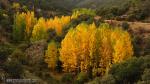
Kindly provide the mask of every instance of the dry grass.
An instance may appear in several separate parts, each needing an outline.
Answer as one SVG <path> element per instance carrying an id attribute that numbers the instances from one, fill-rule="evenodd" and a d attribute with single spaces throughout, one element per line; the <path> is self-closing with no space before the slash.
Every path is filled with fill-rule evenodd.
<path id="1" fill-rule="evenodd" d="M 130 26 L 133 30 L 137 30 L 137 29 L 141 28 L 150 33 L 150 23 L 146 23 L 138 22 L 127 22 L 131 25 Z"/>

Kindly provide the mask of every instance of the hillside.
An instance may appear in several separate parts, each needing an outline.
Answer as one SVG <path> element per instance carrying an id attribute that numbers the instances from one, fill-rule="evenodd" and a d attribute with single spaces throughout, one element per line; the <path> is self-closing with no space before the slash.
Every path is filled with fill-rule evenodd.
<path id="1" fill-rule="evenodd" d="M 150 11 L 149 4 L 150 6 L 150 1 L 148 0 L 41 0 L 35 0 L 37 1 L 31 0 L 27 0 L 25 1 L 19 1 L 20 3 L 28 5 L 31 8 L 34 4 L 34 8 L 43 10 L 44 11 L 51 12 L 51 11 L 57 14 L 58 15 L 65 14 L 71 14 L 72 10 L 76 8 L 91 8 L 95 10 L 97 10 L 97 14 L 106 18 L 111 19 L 117 18 L 117 16 L 127 15 L 127 20 L 132 21 L 138 21 L 147 19 L 150 15 L 148 11 Z"/>
<path id="2" fill-rule="evenodd" d="M 150 17 L 149 13 L 150 9 L 150 0 L 0 0 L 0 84 L 150 84 Z"/>
<path id="3" fill-rule="evenodd" d="M 123 4 L 124 3 L 128 2 L 130 0 L 82 0 L 81 2 L 77 3 L 76 7 L 77 6 L 78 7 L 82 7 L 95 8 L 97 9 L 101 7 L 106 6 L 106 7 L 109 6 L 107 7 L 114 6 L 119 6 Z"/>

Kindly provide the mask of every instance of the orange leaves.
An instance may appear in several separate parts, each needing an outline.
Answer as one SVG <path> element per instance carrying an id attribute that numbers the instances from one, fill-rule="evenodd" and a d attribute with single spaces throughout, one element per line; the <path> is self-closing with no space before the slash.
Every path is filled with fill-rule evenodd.
<path id="1" fill-rule="evenodd" d="M 80 24 L 74 29 L 72 29 L 69 31 L 64 39 L 61 44 L 60 57 L 61 62 L 62 60 L 64 71 L 69 72 L 74 72 L 81 71 L 88 72 L 89 69 L 92 68 L 92 72 L 94 76 L 97 75 L 104 75 L 107 71 L 111 65 L 113 63 L 120 62 L 127 59 L 133 55 L 133 53 L 131 41 L 129 34 L 127 32 L 117 28 L 113 29 L 110 28 L 109 25 L 105 24 L 103 24 L 98 28 L 97 29 L 94 23 L 89 25 L 85 24 Z"/>
<path id="2" fill-rule="evenodd" d="M 26 26 L 25 33 L 26 31 L 26 38 L 29 39 L 32 33 L 33 28 L 36 23 L 37 20 L 36 19 L 34 15 L 34 12 L 30 12 L 28 11 L 25 16 Z"/>

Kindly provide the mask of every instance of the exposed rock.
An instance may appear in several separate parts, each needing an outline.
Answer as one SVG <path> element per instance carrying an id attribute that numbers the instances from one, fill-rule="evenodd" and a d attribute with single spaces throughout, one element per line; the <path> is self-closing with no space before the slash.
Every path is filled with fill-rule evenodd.
<path id="1" fill-rule="evenodd" d="M 25 52 L 29 61 L 29 65 L 30 64 L 32 65 L 37 64 L 41 62 L 42 59 L 43 61 L 46 45 L 47 47 L 47 42 L 44 40 L 40 41 L 39 41 L 32 43 L 32 45 L 28 48 L 27 48 Z"/>

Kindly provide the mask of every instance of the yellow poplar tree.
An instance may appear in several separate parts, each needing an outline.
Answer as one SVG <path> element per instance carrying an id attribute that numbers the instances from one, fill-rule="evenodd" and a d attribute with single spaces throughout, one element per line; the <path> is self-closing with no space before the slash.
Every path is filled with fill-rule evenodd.
<path id="1" fill-rule="evenodd" d="M 63 63 L 63 67 L 62 65 L 64 71 L 71 72 L 75 71 L 77 67 L 77 63 L 76 60 L 77 62 L 77 57 L 78 51 L 76 50 L 78 50 L 76 46 L 75 47 L 76 43 L 74 40 L 76 40 L 72 37 L 76 34 L 75 33 L 73 29 L 70 29 L 67 35 L 66 34 L 66 38 L 62 41 L 61 46 L 62 44 L 62 47 L 60 51 L 61 57 L 60 58 Z M 77 53 L 74 53 L 75 52 Z"/>
<path id="2" fill-rule="evenodd" d="M 88 72 L 91 68 L 93 76 L 98 75 L 103 75 L 108 71 L 112 64 L 117 62 L 121 62 L 129 58 L 133 55 L 133 53 L 130 35 L 127 32 L 117 28 L 113 29 L 107 24 L 103 24 L 98 28 L 97 29 L 94 23 L 89 25 L 85 24 L 81 23 L 83 24 L 79 24 L 76 28 L 72 29 L 69 31 L 64 39 L 61 44 L 60 55 L 60 60 L 62 61 L 63 65 L 63 70 L 66 72 L 81 72 L 79 71 Z"/>
<path id="3" fill-rule="evenodd" d="M 118 28 L 119 29 L 115 29 L 111 36 L 113 44 L 114 51 L 113 54 L 113 62 L 116 63 L 120 62 L 131 57 L 133 54 L 133 47 L 131 41 L 131 39 L 129 33 Z"/>
<path id="4" fill-rule="evenodd" d="M 48 47 L 45 53 L 45 61 L 48 65 L 49 68 L 53 70 L 57 69 L 56 68 L 57 63 L 58 59 L 58 53 L 57 44 L 53 41 L 49 43 L 48 46 Z"/>
<path id="5" fill-rule="evenodd" d="M 69 16 L 63 16 L 59 18 L 60 17 L 55 16 L 54 19 L 48 19 L 46 22 L 48 28 L 53 29 L 55 30 L 58 36 L 61 36 L 63 31 L 64 26 L 65 26 L 71 21 L 71 17 Z"/>
<path id="6" fill-rule="evenodd" d="M 36 19 L 34 15 L 34 12 L 30 12 L 28 11 L 25 16 L 26 26 L 25 33 L 26 31 L 26 39 L 30 39 L 34 25 L 36 24 Z"/>
<path id="7" fill-rule="evenodd" d="M 74 72 L 75 71 L 88 71 L 86 70 L 90 67 L 88 66 L 92 66 L 90 60 L 93 57 L 90 57 L 93 53 L 92 54 L 93 50 L 88 47 L 91 46 L 92 46 L 94 42 L 92 41 L 95 40 L 94 36 L 95 28 L 96 30 L 95 24 L 90 25 L 88 29 L 87 30 L 88 25 L 86 24 L 81 24 L 77 26 L 76 29 L 71 29 L 66 36 L 66 37 L 62 42 L 62 47 L 60 51 L 61 58 L 60 56 L 62 63 L 63 61 L 63 65 L 64 71 Z M 91 33 L 92 32 L 94 33 Z"/>
<path id="8" fill-rule="evenodd" d="M 22 40 L 29 40 L 31 36 L 33 28 L 36 22 L 36 18 L 34 16 L 34 12 L 27 11 L 27 13 L 22 12 L 22 13 L 17 12 L 16 16 L 15 14 L 14 23 L 14 29 L 13 27 L 14 32 L 13 30 L 15 36 L 13 37 L 16 38 L 21 41 Z M 16 34 L 18 35 L 15 35 Z"/>
<path id="9" fill-rule="evenodd" d="M 36 25 L 35 24 L 32 32 L 31 41 L 36 41 L 44 39 L 47 39 L 48 37 L 47 30 L 48 30 L 45 19 L 43 18 L 39 18 L 39 19 Z"/>
<path id="10" fill-rule="evenodd" d="M 17 12 L 17 13 L 14 17 L 13 31 L 13 39 L 16 41 L 20 41 L 24 40 L 24 36 L 25 38 L 24 34 L 25 36 L 25 31 L 24 33 L 26 24 L 25 20 L 25 16 L 26 14 L 25 13 L 21 13 Z"/>
<path id="11" fill-rule="evenodd" d="M 107 24 L 104 24 L 100 26 L 97 31 L 97 36 L 96 34 L 97 38 L 97 44 L 94 44 L 98 46 L 99 58 L 99 67 L 93 71 L 95 75 L 96 74 L 101 74 L 102 75 L 106 72 L 107 68 L 109 68 L 111 64 L 112 60 L 111 62 L 113 49 L 112 48 L 110 36 L 112 31 Z"/>

